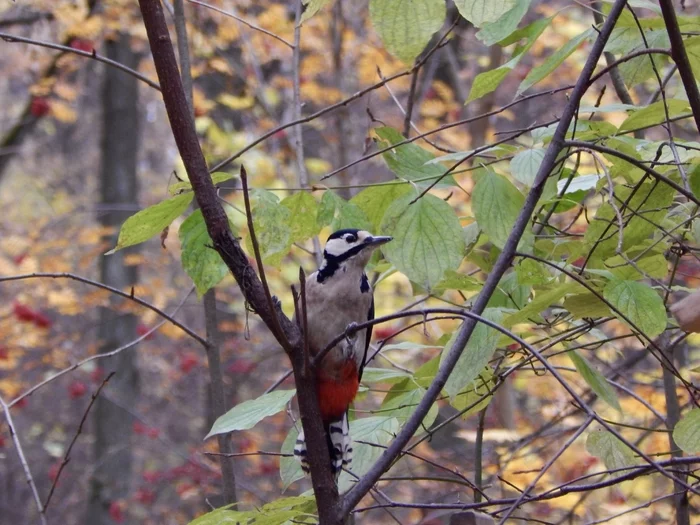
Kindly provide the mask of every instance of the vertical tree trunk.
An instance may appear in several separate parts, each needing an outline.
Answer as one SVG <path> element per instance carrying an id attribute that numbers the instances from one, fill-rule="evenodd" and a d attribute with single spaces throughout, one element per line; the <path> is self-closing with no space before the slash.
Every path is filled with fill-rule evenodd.
<path id="1" fill-rule="evenodd" d="M 138 376 L 135 351 L 128 350 L 100 363 L 106 372 L 113 370 L 117 372 L 109 387 L 107 394 L 98 398 L 93 411 L 94 429 L 94 471 L 91 482 L 86 522 L 92 525 L 114 525 L 114 520 L 110 515 L 110 508 L 128 495 L 132 474 L 132 455 L 131 450 L 132 416 L 120 406 L 133 406 L 137 400 Z M 102 160 L 100 178 L 101 202 L 108 211 L 100 216 L 101 223 L 117 230 L 131 212 L 109 210 L 110 205 L 136 204 L 137 198 L 137 180 L 136 173 L 138 137 L 137 79 L 113 68 L 106 67 L 104 71 L 103 96 Z M 131 341 L 136 335 L 136 318 L 132 315 L 125 315 L 112 308 L 105 308 L 100 311 L 100 351 L 110 351 Z M 124 250 L 101 258 L 101 282 L 126 290 L 137 282 L 137 267 L 124 265 L 124 259 L 130 250 Z M 122 35 L 106 44 L 106 56 L 136 70 L 139 57 L 129 48 L 129 36 Z M 118 399 L 120 407 L 111 402 L 109 398 Z M 110 246 L 115 246 L 116 238 L 111 238 Z"/>

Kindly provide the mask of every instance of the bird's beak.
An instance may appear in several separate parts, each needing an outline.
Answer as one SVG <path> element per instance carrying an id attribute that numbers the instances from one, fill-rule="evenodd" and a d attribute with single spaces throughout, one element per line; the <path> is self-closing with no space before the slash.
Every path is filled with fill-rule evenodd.
<path id="1" fill-rule="evenodd" d="M 382 245 L 388 243 L 394 238 L 390 236 L 372 236 L 365 239 L 365 244 L 370 245 L 374 247 Z"/>

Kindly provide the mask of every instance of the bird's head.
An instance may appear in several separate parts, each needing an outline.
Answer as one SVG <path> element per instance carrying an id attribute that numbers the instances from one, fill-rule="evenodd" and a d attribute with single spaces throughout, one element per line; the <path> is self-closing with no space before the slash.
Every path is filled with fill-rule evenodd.
<path id="1" fill-rule="evenodd" d="M 391 236 L 376 236 L 367 231 L 354 229 L 343 229 L 335 232 L 330 235 L 326 243 L 323 255 L 324 259 L 323 268 L 333 269 L 334 270 L 342 265 L 355 266 L 363 269 L 369 260 L 373 251 L 378 247 L 392 240 Z"/>

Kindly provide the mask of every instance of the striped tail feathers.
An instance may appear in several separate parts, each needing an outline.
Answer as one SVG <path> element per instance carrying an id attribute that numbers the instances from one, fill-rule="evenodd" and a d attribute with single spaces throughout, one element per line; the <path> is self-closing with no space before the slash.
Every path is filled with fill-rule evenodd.
<path id="1" fill-rule="evenodd" d="M 352 461 L 352 445 L 349 433 L 349 425 L 347 411 L 341 418 L 341 419 L 324 424 L 327 436 L 327 440 L 331 461 L 331 469 L 337 481 L 337 479 L 343 467 L 349 467 Z M 302 428 L 297 438 L 294 450 L 294 456 L 300 463 L 303 471 L 307 476 L 309 473 L 309 467 L 304 432 Z"/>

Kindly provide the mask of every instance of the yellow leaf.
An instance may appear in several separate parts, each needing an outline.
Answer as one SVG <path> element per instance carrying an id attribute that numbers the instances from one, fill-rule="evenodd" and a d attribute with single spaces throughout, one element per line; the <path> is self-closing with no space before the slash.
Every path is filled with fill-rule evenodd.
<path id="1" fill-rule="evenodd" d="M 224 93 L 217 97 L 217 101 L 222 104 L 232 109 L 237 110 L 247 109 L 253 107 L 255 103 L 254 97 L 250 95 L 246 95 L 239 97 Z"/>
<path id="2" fill-rule="evenodd" d="M 319 175 L 324 174 L 330 171 L 332 167 L 331 163 L 323 159 L 317 158 L 307 158 L 305 161 L 305 165 L 310 174 L 315 175 Z"/>
<path id="3" fill-rule="evenodd" d="M 221 58 L 216 57 L 209 60 L 209 66 L 212 70 L 228 75 L 232 74 L 232 71 L 229 65 L 225 60 Z"/>
<path id="4" fill-rule="evenodd" d="M 51 100 L 51 115 L 57 120 L 61 122 L 68 123 L 74 123 L 77 119 L 77 114 L 74 109 L 65 103 L 59 100 Z"/>
<path id="5" fill-rule="evenodd" d="M 82 312 L 82 305 L 76 293 L 70 288 L 66 288 L 61 290 L 50 291 L 47 296 L 47 299 L 49 306 L 55 309 L 60 313 L 64 315 L 76 315 Z"/>

